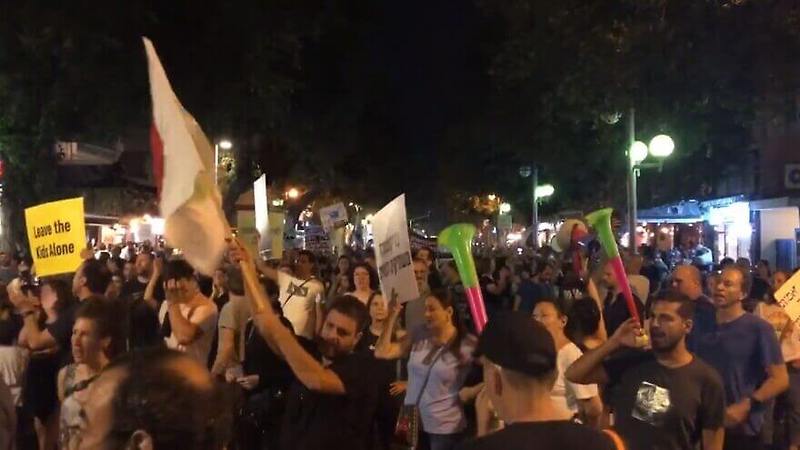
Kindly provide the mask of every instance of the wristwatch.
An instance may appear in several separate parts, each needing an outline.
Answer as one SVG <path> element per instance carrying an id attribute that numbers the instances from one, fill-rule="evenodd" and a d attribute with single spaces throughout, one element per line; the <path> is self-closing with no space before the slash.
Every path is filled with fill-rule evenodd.
<path id="1" fill-rule="evenodd" d="M 757 406 L 760 406 L 762 402 L 758 400 L 752 395 L 751 395 L 748 397 L 750 401 L 750 405 L 751 409 Z"/>

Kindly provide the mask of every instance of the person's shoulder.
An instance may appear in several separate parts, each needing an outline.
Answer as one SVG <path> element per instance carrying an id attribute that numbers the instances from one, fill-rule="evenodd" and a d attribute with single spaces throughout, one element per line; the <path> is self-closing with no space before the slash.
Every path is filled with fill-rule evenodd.
<path id="1" fill-rule="evenodd" d="M 710 382 L 721 385 L 722 387 L 723 381 L 718 371 L 699 357 L 695 356 L 690 364 L 691 370 L 703 381 Z"/>
<path id="2" fill-rule="evenodd" d="M 751 327 L 761 333 L 774 334 L 774 330 L 771 324 L 764 319 L 753 313 L 745 312 L 743 318 L 742 324 Z"/>
<path id="3" fill-rule="evenodd" d="M 570 342 L 566 345 L 558 350 L 557 356 L 560 360 L 562 358 L 566 360 L 572 361 L 576 360 L 582 356 L 583 354 L 579 347 L 572 342 Z"/>

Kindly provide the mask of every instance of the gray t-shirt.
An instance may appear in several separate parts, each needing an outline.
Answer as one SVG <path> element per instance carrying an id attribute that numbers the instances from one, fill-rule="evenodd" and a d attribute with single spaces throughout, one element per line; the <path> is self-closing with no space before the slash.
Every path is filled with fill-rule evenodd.
<path id="1" fill-rule="evenodd" d="M 475 339 L 470 334 L 462 339 L 458 357 L 446 348 L 442 351 L 441 347 L 436 347 L 427 330 L 419 328 L 412 333 L 413 343 L 408 363 L 409 378 L 404 404 L 413 405 L 420 396 L 419 407 L 424 432 L 436 434 L 452 434 L 462 431 L 466 426 L 466 418 L 458 394 L 472 366 L 472 356 L 475 346 Z M 430 369 L 430 375 L 426 385 L 424 380 Z M 425 390 L 420 397 L 423 386 Z M 441 356 L 436 357 L 441 350 Z"/>
<path id="2" fill-rule="evenodd" d="M 236 295 L 230 292 L 229 300 L 222 308 L 218 323 L 218 328 L 232 330 L 235 334 L 235 348 L 237 352 L 237 357 L 240 362 L 244 359 L 245 331 L 247 322 L 251 315 L 250 303 L 247 297 Z"/>

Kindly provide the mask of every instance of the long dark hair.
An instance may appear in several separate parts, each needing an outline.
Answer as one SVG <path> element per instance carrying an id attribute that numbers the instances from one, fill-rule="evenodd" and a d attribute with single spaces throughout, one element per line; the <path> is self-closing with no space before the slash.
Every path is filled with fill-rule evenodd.
<path id="1" fill-rule="evenodd" d="M 444 288 L 435 288 L 427 295 L 436 299 L 443 309 L 451 308 L 453 312 L 451 318 L 451 322 L 456 330 L 456 335 L 447 346 L 447 350 L 455 356 L 460 361 L 464 360 L 461 350 L 462 342 L 467 338 L 468 334 L 460 317 L 459 311 L 449 290 Z"/>

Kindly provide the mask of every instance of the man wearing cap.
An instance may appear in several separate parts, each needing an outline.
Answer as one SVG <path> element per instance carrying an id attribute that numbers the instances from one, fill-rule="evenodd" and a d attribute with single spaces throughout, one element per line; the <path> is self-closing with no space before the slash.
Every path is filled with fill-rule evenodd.
<path id="1" fill-rule="evenodd" d="M 639 338 L 644 334 L 635 319 L 630 319 L 622 324 L 611 338 L 599 347 L 585 354 L 571 365 L 565 377 L 575 383 L 600 383 L 614 386 L 609 403 L 612 409 L 614 426 L 631 450 L 662 450 L 702 448 L 706 450 L 722 450 L 724 437 L 724 392 L 721 378 L 712 367 L 686 350 L 686 338 L 692 327 L 692 319 L 695 303 L 686 296 L 677 292 L 658 293 L 653 302 L 649 329 L 652 352 L 635 348 L 646 342 Z"/>
<path id="2" fill-rule="evenodd" d="M 518 312 L 506 312 L 498 314 L 490 320 L 480 338 L 476 352 L 482 364 L 486 392 L 500 417 L 507 425 L 504 429 L 462 445 L 459 450 L 483 450 L 496 449 L 511 450 L 535 448 L 539 450 L 611 450 L 615 448 L 613 440 L 599 431 L 571 422 L 568 416 L 551 401 L 550 393 L 557 376 L 557 354 L 552 336 L 542 325 L 532 320 L 525 314 Z"/>

